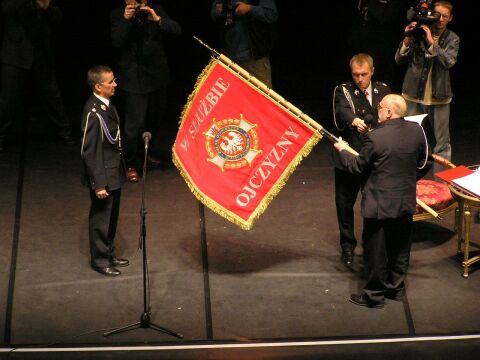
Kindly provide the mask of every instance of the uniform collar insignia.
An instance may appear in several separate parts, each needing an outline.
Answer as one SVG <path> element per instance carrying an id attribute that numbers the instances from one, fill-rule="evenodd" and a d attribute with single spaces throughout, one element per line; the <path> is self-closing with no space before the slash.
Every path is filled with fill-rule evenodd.
<path id="1" fill-rule="evenodd" d="M 377 88 L 374 88 L 373 92 L 376 94 L 380 93 L 379 92 Z"/>
<path id="2" fill-rule="evenodd" d="M 358 96 L 360 92 L 359 91 L 357 88 L 354 92 L 355 95 Z"/>
<path id="3" fill-rule="evenodd" d="M 107 109 L 105 105 L 103 104 L 101 104 L 100 107 L 103 111 L 106 111 Z"/>

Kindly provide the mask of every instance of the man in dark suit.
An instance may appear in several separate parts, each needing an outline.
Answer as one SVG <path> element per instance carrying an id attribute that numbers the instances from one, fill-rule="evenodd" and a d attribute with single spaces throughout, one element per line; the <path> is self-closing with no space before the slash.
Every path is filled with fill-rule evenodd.
<path id="1" fill-rule="evenodd" d="M 357 151 L 361 149 L 365 133 L 377 125 L 377 105 L 384 96 L 390 93 L 390 89 L 385 83 L 371 81 L 374 72 L 374 65 L 372 57 L 367 54 L 360 53 L 353 56 L 350 61 L 350 67 L 353 81 L 339 85 L 334 90 L 334 116 L 335 124 L 344 139 Z M 362 174 L 349 174 L 344 170 L 339 160 L 337 152 L 333 151 L 333 155 L 335 182 L 335 197 L 338 223 L 340 235 L 340 244 L 342 252 L 341 260 L 347 267 L 352 265 L 354 258 L 354 250 L 357 243 L 354 232 L 354 207 L 358 193 L 362 186 Z"/>
<path id="2" fill-rule="evenodd" d="M 379 308 L 383 308 L 385 297 L 397 300 L 403 299 L 405 288 L 405 279 L 409 263 L 411 242 L 410 235 L 413 215 L 416 209 L 416 190 L 417 170 L 425 164 L 427 144 L 425 136 L 421 127 L 414 123 L 404 120 L 407 110 L 406 102 L 400 95 L 390 94 L 383 98 L 378 107 L 379 126 L 366 134 L 360 154 L 356 157 L 343 150 L 346 143 L 341 140 L 334 145 L 339 152 L 340 161 L 348 172 L 366 175 L 366 179 L 363 191 L 362 204 L 362 214 L 364 218 L 362 239 L 363 241 L 366 282 L 361 295 L 351 294 L 350 301 L 357 305 Z M 425 166 L 422 172 L 427 171 Z"/>
<path id="3" fill-rule="evenodd" d="M 126 182 L 125 168 L 123 162 L 121 150 L 120 121 L 114 106 L 110 101 L 110 97 L 115 93 L 116 81 L 110 68 L 103 66 L 95 66 L 88 71 L 88 81 L 93 93 L 87 101 L 83 110 L 81 129 L 83 133 L 81 151 L 83 165 L 82 183 L 90 188 L 91 205 L 89 216 L 89 237 L 92 268 L 102 274 L 113 276 L 120 275 L 120 271 L 116 267 L 129 265 L 129 260 L 116 258 L 114 242 L 119 213 L 121 193 L 121 186 Z"/>
<path id="4" fill-rule="evenodd" d="M 69 122 L 65 114 L 59 89 L 56 80 L 51 42 L 52 25 L 58 24 L 62 18 L 61 10 L 50 0 L 2 0 L 1 5 L 3 32 L 0 55 L 0 152 L 4 150 L 7 132 L 15 117 L 25 105 L 18 103 L 27 84 L 32 84 L 36 91 L 37 95 L 41 97 L 47 116 L 57 128 L 57 135 L 69 144 L 73 144 Z"/>
<path id="5" fill-rule="evenodd" d="M 169 80 L 169 72 L 166 53 L 164 46 L 164 34 L 178 36 L 181 32 L 180 26 L 170 18 L 161 6 L 157 4 L 147 5 L 147 0 L 125 0 L 126 5 L 114 10 L 110 17 L 113 45 L 120 51 L 119 72 L 119 84 L 125 95 L 125 113 L 124 117 L 125 141 L 125 154 L 128 171 L 127 175 L 130 182 L 137 182 L 139 178 L 137 171 L 142 140 L 140 135 L 147 129 L 153 134 L 151 142 L 151 155 L 149 160 L 152 165 L 158 165 L 161 150 L 160 124 L 165 114 L 167 95 L 167 84 Z"/>

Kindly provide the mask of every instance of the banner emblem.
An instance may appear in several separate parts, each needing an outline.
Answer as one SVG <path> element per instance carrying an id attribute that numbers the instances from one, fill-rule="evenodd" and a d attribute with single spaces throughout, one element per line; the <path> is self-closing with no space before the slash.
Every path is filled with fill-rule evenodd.
<path id="1" fill-rule="evenodd" d="M 238 169 L 246 166 L 250 166 L 256 157 L 263 151 L 259 149 L 259 142 L 257 133 L 254 129 L 258 124 L 252 124 L 245 120 L 240 113 L 240 119 L 231 118 L 218 121 L 213 120 L 213 124 L 204 134 L 206 138 L 205 144 L 207 153 L 209 157 L 207 160 L 220 168 L 222 172 L 226 169 Z"/>
<path id="2" fill-rule="evenodd" d="M 313 126 L 301 119 L 302 113 L 270 89 L 253 78 L 257 85 L 241 76 L 241 72 L 249 74 L 234 64 L 229 65 L 213 58 L 197 79 L 194 90 L 190 95 L 182 112 L 180 125 L 173 149 L 173 160 L 191 191 L 202 203 L 215 212 L 245 229 L 250 229 L 272 200 L 278 194 L 302 159 L 307 155 L 322 136 Z"/>

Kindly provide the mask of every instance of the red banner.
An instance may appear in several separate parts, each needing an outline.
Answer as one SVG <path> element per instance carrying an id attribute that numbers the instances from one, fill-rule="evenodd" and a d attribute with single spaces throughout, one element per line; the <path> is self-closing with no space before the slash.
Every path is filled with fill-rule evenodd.
<path id="1" fill-rule="evenodd" d="M 173 160 L 191 190 L 200 201 L 217 213 L 245 229 L 249 229 L 279 191 L 300 162 L 320 139 L 321 135 L 310 126 L 300 120 L 283 106 L 281 106 L 218 60 L 213 60 L 201 74 L 182 114 L 181 123 L 173 149 Z"/>

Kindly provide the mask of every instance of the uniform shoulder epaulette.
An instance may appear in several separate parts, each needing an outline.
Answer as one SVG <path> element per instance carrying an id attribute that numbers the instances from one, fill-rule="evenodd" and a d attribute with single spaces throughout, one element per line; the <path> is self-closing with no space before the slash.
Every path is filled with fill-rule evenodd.
<path id="1" fill-rule="evenodd" d="M 385 83 L 378 81 L 374 82 L 378 85 L 381 85 L 385 87 L 387 87 L 389 86 Z"/>
<path id="2" fill-rule="evenodd" d="M 94 104 L 93 102 L 92 110 L 90 111 L 99 111 L 99 109 L 98 109 L 99 107 L 102 111 L 106 111 L 107 110 L 107 106 L 104 104 L 103 103 L 99 103 L 95 102 Z"/>

